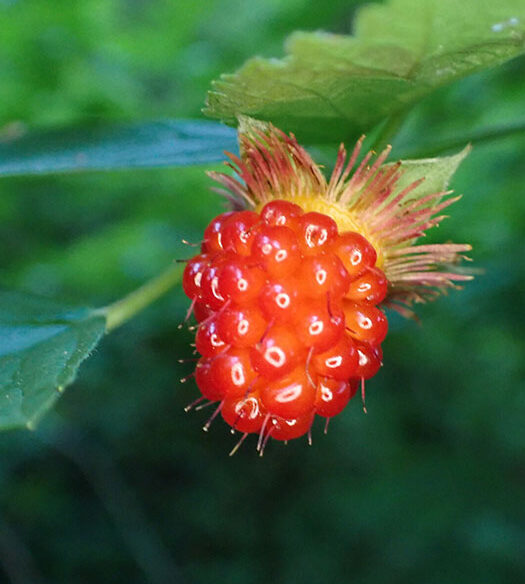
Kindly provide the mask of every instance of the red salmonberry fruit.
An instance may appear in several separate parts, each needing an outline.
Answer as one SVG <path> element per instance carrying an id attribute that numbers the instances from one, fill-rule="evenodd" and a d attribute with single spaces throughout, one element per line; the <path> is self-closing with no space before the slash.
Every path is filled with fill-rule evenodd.
<path id="1" fill-rule="evenodd" d="M 374 306 L 344 300 L 343 305 L 343 309 L 345 316 L 346 327 L 348 332 L 355 340 L 368 343 L 372 345 L 378 345 L 385 339 L 388 329 L 388 323 L 385 314 L 379 309 Z"/>
<path id="2" fill-rule="evenodd" d="M 346 270 L 352 279 L 357 277 L 364 273 L 366 269 L 374 266 L 377 259 L 377 254 L 374 248 L 365 237 L 355 232 L 344 232 L 335 241 L 331 247 L 331 251 L 337 255 L 343 263 Z"/>
<path id="3" fill-rule="evenodd" d="M 275 379 L 288 373 L 297 366 L 306 351 L 305 347 L 302 344 L 297 338 L 293 330 L 281 325 L 274 325 L 265 334 L 261 341 L 256 347 L 251 349 L 251 359 L 254 369 L 262 376 L 268 379 Z"/>
<path id="4" fill-rule="evenodd" d="M 253 302 L 257 299 L 258 295 L 266 281 L 265 273 L 259 266 L 250 264 L 246 258 L 238 257 L 234 257 L 223 266 L 218 277 L 218 287 L 222 298 L 226 298 L 237 304 L 245 304 Z"/>
<path id="5" fill-rule="evenodd" d="M 374 265 L 378 256 L 370 243 L 358 233 L 348 232 L 338 235 L 337 225 L 329 216 L 314 212 L 303 213 L 301 207 L 289 201 L 273 200 L 264 205 L 260 212 L 243 211 L 220 215 L 206 228 L 202 253 L 189 260 L 184 272 L 183 289 L 192 300 L 195 317 L 198 323 L 195 346 L 201 357 L 196 366 L 195 379 L 203 397 L 220 403 L 205 428 L 219 412 L 229 425 L 243 434 L 235 450 L 249 433 L 259 433 L 258 448 L 261 453 L 268 439 L 287 440 L 309 433 L 315 414 L 328 419 L 340 413 L 355 394 L 359 383 L 377 374 L 382 358 L 380 345 L 387 332 L 386 316 L 376 306 L 385 299 L 387 283 L 384 273 Z"/>
<path id="6" fill-rule="evenodd" d="M 264 318 L 261 310 L 257 306 L 248 305 L 244 306 L 234 306 L 223 309 L 218 315 L 217 319 L 219 336 L 227 343 L 237 347 L 250 347 L 255 345 L 262 337 L 268 327 L 267 321 Z"/>
<path id="7" fill-rule="evenodd" d="M 271 438 L 281 441 L 285 441 L 298 438 L 308 433 L 313 423 L 314 415 L 313 413 L 309 413 L 299 417 L 301 418 L 290 419 L 273 416 L 270 418 L 267 431 Z"/>
<path id="8" fill-rule="evenodd" d="M 227 212 L 219 215 L 213 219 L 205 229 L 202 246 L 202 252 L 215 253 L 222 251 L 223 249 L 221 238 L 221 230 L 223 225 L 228 218 L 236 214 L 233 212 Z"/>
<path id="9" fill-rule="evenodd" d="M 300 366 L 287 375 L 269 382 L 263 386 L 260 391 L 261 399 L 265 408 L 270 414 L 279 416 L 286 419 L 291 419 L 300 417 L 305 414 L 313 411 L 316 393 L 316 387 L 306 373 L 304 366 Z"/>
<path id="10" fill-rule="evenodd" d="M 358 380 L 340 380 L 327 377 L 319 377 L 317 386 L 315 402 L 315 411 L 320 416 L 328 418 L 338 415 L 346 406 L 352 397 L 356 394 L 358 387 Z"/>
<path id="11" fill-rule="evenodd" d="M 259 296 L 259 303 L 264 315 L 269 321 L 282 322 L 291 322 L 293 315 L 297 309 L 297 300 L 299 293 L 299 282 L 292 278 L 285 278 L 279 281 L 273 280 L 267 283 L 263 288 Z"/>
<path id="12" fill-rule="evenodd" d="M 358 366 L 358 353 L 355 344 L 349 336 L 345 333 L 338 342 L 325 352 L 312 356 L 312 365 L 318 375 L 329 377 L 336 379 L 345 380 L 355 376 L 355 373 Z"/>
<path id="13" fill-rule="evenodd" d="M 414 297 L 423 301 L 472 276 L 445 267 L 460 261 L 463 253 L 472 249 L 468 244 L 413 245 L 424 232 L 443 218 L 436 214 L 453 202 L 448 193 L 428 193 L 418 189 L 422 175 L 409 184 L 400 184 L 399 164 L 384 166 L 389 147 L 378 155 L 362 153 L 362 138 L 349 153 L 342 144 L 329 180 L 296 139 L 273 126 L 244 116 L 239 125 L 240 156 L 230 154 L 228 165 L 236 174 L 210 172 L 237 211 L 217 216 L 205 230 L 201 252 L 210 257 L 193 259 L 187 268 L 182 283 L 191 300 L 200 329 L 196 345 L 207 356 L 200 359 L 195 376 L 204 397 L 221 401 L 204 428 L 225 408 L 223 418 L 235 427 L 242 418 L 245 431 L 234 451 L 251 431 L 259 427 L 258 449 L 261 454 L 270 437 L 286 440 L 308 432 L 316 412 L 329 419 L 342 409 L 359 382 L 364 400 L 365 379 L 376 373 L 381 361 L 381 343 L 387 333 L 388 323 L 379 305 L 383 302 L 409 317 Z M 226 345 L 220 352 L 214 334 Z"/>
<path id="14" fill-rule="evenodd" d="M 327 215 L 315 212 L 308 212 L 301 216 L 298 221 L 299 240 L 299 244 L 304 254 L 316 254 L 327 249 L 332 242 L 336 239 L 338 232 L 337 225 L 335 221 Z"/>
<path id="15" fill-rule="evenodd" d="M 203 273 L 209 264 L 210 262 L 210 258 L 209 254 L 199 254 L 191 259 L 187 262 L 183 273 L 182 284 L 184 292 L 189 298 L 193 300 L 197 298 L 201 291 L 201 282 Z"/>
<path id="16" fill-rule="evenodd" d="M 249 256 L 256 231 L 255 227 L 260 221 L 260 217 L 257 213 L 250 211 L 240 211 L 226 218 L 220 231 L 221 243 L 224 250 L 231 251 L 243 256 Z"/>
<path id="17" fill-rule="evenodd" d="M 385 299 L 387 292 L 387 279 L 383 272 L 379 269 L 375 267 L 373 268 L 367 268 L 363 275 L 351 282 L 345 297 L 346 298 L 355 302 L 361 302 L 375 305 L 380 303 Z"/>
<path id="18" fill-rule="evenodd" d="M 350 283 L 350 279 L 340 259 L 335 254 L 320 254 L 318 255 L 308 256 L 304 258 L 298 271 L 298 278 L 301 283 L 301 290 L 305 296 L 312 297 L 325 297 L 329 293 L 331 298 L 339 298 L 345 294 L 348 289 Z"/>
<path id="19" fill-rule="evenodd" d="M 296 236 L 293 230 L 287 226 L 264 226 L 255 237 L 252 248 L 252 256 L 255 262 L 262 266 L 267 273 L 271 277 L 279 278 L 288 275 L 293 274 L 300 264 L 301 258 Z"/>
<path id="20" fill-rule="evenodd" d="M 239 432 L 256 433 L 260 431 L 266 415 L 257 392 L 250 392 L 247 396 L 233 397 L 226 398 L 221 409 L 221 414 L 226 423 Z"/>
<path id="21" fill-rule="evenodd" d="M 326 350 L 338 342 L 344 333 L 345 326 L 343 313 L 339 310 L 337 314 L 330 314 L 326 300 L 321 299 L 319 300 L 310 300 L 298 306 L 294 315 L 295 331 L 299 339 L 304 345 L 313 349 L 313 352 L 321 352 Z"/>
<path id="22" fill-rule="evenodd" d="M 210 382 L 214 384 L 217 392 L 222 396 L 229 397 L 244 396 L 258 376 L 251 365 L 249 351 L 245 349 L 232 348 L 211 359 L 209 377 Z"/>
<path id="23" fill-rule="evenodd" d="M 356 347 L 359 355 L 359 364 L 356 373 L 356 377 L 365 379 L 369 379 L 376 375 L 382 364 L 382 350 L 380 346 L 372 346 L 366 343 L 356 343 Z"/>
<path id="24" fill-rule="evenodd" d="M 218 331 L 217 316 L 212 316 L 198 327 L 195 340 L 196 349 L 203 357 L 212 357 L 224 351 L 228 346 L 221 336 Z"/>
<path id="25" fill-rule="evenodd" d="M 286 226 L 294 228 L 298 225 L 298 219 L 303 213 L 301 207 L 288 201 L 280 200 L 275 200 L 265 204 L 260 213 L 262 221 L 269 225 L 277 225 Z"/>

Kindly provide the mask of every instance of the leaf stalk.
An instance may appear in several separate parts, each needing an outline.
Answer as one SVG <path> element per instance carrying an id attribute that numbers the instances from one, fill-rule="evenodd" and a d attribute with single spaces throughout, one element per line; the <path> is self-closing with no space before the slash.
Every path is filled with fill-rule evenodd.
<path id="1" fill-rule="evenodd" d="M 106 318 L 106 332 L 109 333 L 129 320 L 165 294 L 172 288 L 179 283 L 182 275 L 183 268 L 180 264 L 170 265 L 164 272 L 163 272 L 123 298 L 105 307 L 98 309 L 98 313 L 102 315 Z"/>

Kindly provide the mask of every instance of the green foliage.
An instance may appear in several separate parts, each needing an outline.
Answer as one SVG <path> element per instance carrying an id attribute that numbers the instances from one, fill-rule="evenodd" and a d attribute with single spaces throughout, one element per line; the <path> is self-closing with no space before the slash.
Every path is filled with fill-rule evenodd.
<path id="1" fill-rule="evenodd" d="M 295 132 L 300 139 L 315 142 L 330 142 L 352 138 L 360 132 L 366 132 L 388 116 L 399 115 L 437 88 L 521 54 L 525 51 L 525 4 L 520 0 L 458 2 L 454 0 L 393 0 L 385 5 L 372 5 L 362 8 L 356 17 L 354 37 L 321 33 L 295 33 L 287 43 L 288 56 L 283 60 L 250 59 L 237 73 L 221 76 L 208 96 L 207 114 L 233 125 L 240 113 L 272 122 L 283 130 Z"/>
<path id="2" fill-rule="evenodd" d="M 104 333 L 106 321 L 104 317 L 89 309 L 62 306 L 47 300 L 14 292 L 0 292 L 0 430 L 20 426 L 34 428 L 37 421 L 54 403 L 60 394 L 75 378 L 80 365 L 90 354 Z"/>
<path id="3" fill-rule="evenodd" d="M 417 198 L 418 199 L 431 194 L 445 191 L 448 187 L 453 176 L 461 163 L 469 153 L 470 148 L 466 147 L 465 149 L 455 155 L 436 158 L 411 160 L 402 160 L 401 170 L 402 174 L 397 184 L 398 191 L 402 190 L 410 185 L 414 182 L 424 178 L 423 182 L 411 191 L 410 195 L 407 201 Z M 389 163 L 387 167 L 394 163 Z"/>
<path id="4" fill-rule="evenodd" d="M 85 170 L 100 170 L 145 167 L 198 165 L 223 160 L 225 150 L 235 151 L 237 147 L 235 132 L 219 124 L 200 120 L 188 121 L 165 121 L 140 124 L 110 125 L 88 129 L 71 129 L 34 133 L 0 143 L 0 176 L 24 175 Z"/>
<path id="5" fill-rule="evenodd" d="M 473 243 L 473 265 L 486 273 L 437 303 L 417 307 L 422 327 L 391 316 L 382 372 L 367 385 L 367 416 L 356 400 L 323 437 L 322 425 L 314 427 L 312 448 L 301 441 L 284 446 L 270 443 L 263 459 L 256 458 L 252 441 L 230 460 L 227 454 L 237 439 L 218 419 L 207 436 L 199 430 L 212 412 L 183 413 L 184 406 L 198 396 L 192 380 L 180 386 L 178 379 L 192 373 L 193 363 L 178 363 L 178 359 L 193 359 L 190 333 L 177 330 L 189 303 L 177 289 L 122 328 L 113 332 L 82 366 L 81 375 L 32 433 L 24 430 L 0 433 L 0 582 L 88 584 L 110 580 L 116 584 L 181 582 L 320 583 L 354 581 L 363 584 L 422 582 L 426 584 L 495 584 L 524 581 L 525 466 L 525 340 L 524 177 L 525 143 L 520 125 L 525 99 L 525 58 L 521 58 L 430 92 L 411 112 L 393 140 L 392 160 L 439 152 L 458 152 L 465 144 L 462 138 L 495 127 L 518 129 L 475 147 L 455 175 L 451 187 L 465 195 L 439 229 L 429 233 L 429 242 L 450 240 Z M 29 140 L 35 128 L 124 124 L 132 121 L 198 117 L 209 81 L 255 55 L 277 55 L 283 38 L 297 30 L 326 30 L 349 34 L 354 6 L 365 2 L 303 0 L 252 2 L 237 0 L 150 0 L 5 0 L 0 2 L 1 25 L 0 142 L 22 123 Z M 208 219 L 224 209 L 201 168 L 5 177 L 0 182 L 0 277 L 3 285 L 53 297 L 70 299 L 73 306 L 103 306 L 133 290 L 177 259 L 193 254 L 179 239 L 197 242 Z M 464 0 L 453 11 L 486 10 L 487 2 Z M 507 25 L 516 10 L 499 19 L 501 2 L 492 3 L 496 21 Z M 470 21 L 462 18 L 452 25 L 466 36 Z M 409 24 L 423 2 L 412 0 Z M 333 153 L 323 146 L 324 163 L 333 164 Z M 496 37 L 505 39 L 514 29 L 508 25 Z M 360 9 L 383 11 L 386 5 Z"/>

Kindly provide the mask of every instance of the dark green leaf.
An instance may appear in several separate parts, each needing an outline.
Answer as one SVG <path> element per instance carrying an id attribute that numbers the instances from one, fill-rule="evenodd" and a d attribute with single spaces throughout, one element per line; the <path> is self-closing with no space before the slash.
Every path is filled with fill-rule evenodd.
<path id="1" fill-rule="evenodd" d="M 392 0 L 386 4 L 365 6 L 358 14 L 353 37 L 320 33 L 295 33 L 287 44 L 288 56 L 283 60 L 250 59 L 236 74 L 224 76 L 214 83 L 208 98 L 207 114 L 234 125 L 238 114 L 244 114 L 270 121 L 284 130 L 296 132 L 300 139 L 320 142 L 347 139 L 362 131 L 367 131 L 387 117 L 401 113 L 436 88 L 519 55 L 525 51 L 525 3 L 521 0 L 417 0 Z"/>
<path id="2" fill-rule="evenodd" d="M 184 121 L 176 120 L 124 125 L 115 125 L 85 129 L 70 129 L 31 133 L 0 144 L 0 175 L 42 174 L 60 172 L 88 170 L 104 170 L 141 167 L 179 166 L 216 162 L 223 159 L 225 150 L 236 152 L 237 148 L 236 134 L 233 130 L 218 123 L 205 120 Z"/>
<path id="3" fill-rule="evenodd" d="M 86 308 L 73 308 L 65 307 L 41 298 L 15 292 L 0 291 L 0 429 L 5 429 L 24 426 L 32 428 L 43 414 L 52 406 L 66 386 L 72 382 L 82 361 L 90 354 L 104 333 L 106 323 L 105 318 L 93 310 Z"/>

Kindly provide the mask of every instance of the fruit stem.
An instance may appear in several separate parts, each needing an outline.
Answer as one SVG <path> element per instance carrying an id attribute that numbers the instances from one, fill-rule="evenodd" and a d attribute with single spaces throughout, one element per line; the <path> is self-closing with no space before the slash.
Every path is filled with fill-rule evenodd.
<path id="1" fill-rule="evenodd" d="M 456 150 L 462 148 L 469 143 L 474 145 L 501 139 L 525 132 L 525 120 L 513 123 L 481 130 L 471 134 L 464 135 L 459 138 L 453 138 L 430 144 L 423 144 L 418 150 L 410 151 L 403 157 L 408 158 L 422 158 L 433 157 L 444 152 L 451 150 Z"/>
<path id="2" fill-rule="evenodd" d="M 129 320 L 149 305 L 165 294 L 180 281 L 183 269 L 179 264 L 172 265 L 163 272 L 123 298 L 105 307 L 98 309 L 97 312 L 106 318 L 106 332 L 110 332 Z"/>
<path id="3" fill-rule="evenodd" d="M 375 152 L 381 152 L 384 148 L 388 146 L 393 139 L 397 134 L 405 120 L 406 114 L 405 110 L 388 117 L 375 138 L 372 148 Z"/>

